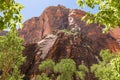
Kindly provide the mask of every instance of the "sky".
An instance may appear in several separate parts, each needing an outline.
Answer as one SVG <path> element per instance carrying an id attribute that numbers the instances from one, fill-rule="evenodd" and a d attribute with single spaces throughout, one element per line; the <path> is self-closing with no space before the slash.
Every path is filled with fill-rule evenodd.
<path id="1" fill-rule="evenodd" d="M 56 5 L 60 4 L 68 8 L 73 9 L 81 9 L 76 3 L 76 0 L 15 0 L 18 2 L 24 5 L 24 8 L 21 12 L 24 17 L 24 20 L 22 21 L 25 21 L 33 17 L 37 17 L 41 15 L 45 8 L 49 6 L 58 6 Z M 83 10 L 87 12 L 88 11 L 90 11 L 92 13 L 96 13 L 98 11 L 97 8 L 97 7 L 93 10 L 89 8 L 85 7 L 85 8 L 81 10 Z"/>

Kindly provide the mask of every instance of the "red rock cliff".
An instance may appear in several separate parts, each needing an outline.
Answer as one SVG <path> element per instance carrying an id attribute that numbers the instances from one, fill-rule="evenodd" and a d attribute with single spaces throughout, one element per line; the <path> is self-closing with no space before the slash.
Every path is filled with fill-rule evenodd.
<path id="1" fill-rule="evenodd" d="M 24 25 L 23 29 L 19 31 L 19 36 L 23 38 L 25 40 L 24 42 L 24 46 L 26 47 L 23 53 L 23 54 L 27 56 L 27 58 L 26 62 L 23 66 L 22 68 L 22 72 L 26 74 L 28 76 L 39 73 L 38 69 L 37 69 L 40 62 L 41 61 L 47 58 L 54 59 L 52 60 L 58 61 L 62 58 L 71 58 L 75 60 L 77 64 L 81 64 L 83 61 L 86 66 L 90 67 L 93 63 L 97 63 L 99 58 L 99 53 L 101 49 L 109 49 L 113 52 L 120 51 L 120 45 L 118 44 L 119 42 L 115 34 L 116 31 L 114 31 L 109 34 L 103 34 L 102 32 L 102 28 L 105 26 L 101 26 L 101 27 L 96 24 L 89 24 L 89 25 L 79 19 L 86 14 L 85 12 L 77 9 L 68 9 L 63 6 L 59 5 L 57 6 L 53 6 L 46 8 L 42 15 L 39 17 L 35 17 L 28 20 L 24 23 Z M 62 32 L 60 32 L 58 31 L 63 29 L 67 29 L 73 31 L 73 32 L 77 30 L 77 34 L 73 35 L 68 35 Z M 88 73 L 86 76 L 86 80 L 96 80 L 93 75 L 94 74 Z"/>
<path id="2" fill-rule="evenodd" d="M 20 37 L 24 38 L 25 42 L 25 44 L 29 43 L 33 43 L 38 41 L 41 40 L 42 37 L 46 36 L 46 35 L 51 33 L 58 29 L 60 29 L 67 28 L 68 26 L 68 19 L 69 9 L 66 8 L 62 6 L 56 6 L 58 7 L 52 6 L 47 8 L 46 8 L 42 15 L 39 17 L 35 17 L 28 20 L 24 23 L 24 27 L 23 28 L 20 32 Z"/>

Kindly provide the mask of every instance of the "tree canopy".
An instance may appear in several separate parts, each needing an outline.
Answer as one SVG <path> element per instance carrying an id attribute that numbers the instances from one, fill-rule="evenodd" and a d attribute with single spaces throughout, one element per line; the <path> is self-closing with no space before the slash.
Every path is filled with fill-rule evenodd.
<path id="1" fill-rule="evenodd" d="M 20 11 L 21 11 L 23 7 L 24 6 L 18 3 L 14 0 L 0 0 L 0 30 L 2 30 L 8 28 L 10 29 L 17 26 L 18 24 L 21 28 L 22 14 L 21 16 Z"/>
<path id="2" fill-rule="evenodd" d="M 20 13 L 20 12 L 23 7 L 23 6 L 18 3 L 14 0 L 0 0 L 0 30 L 7 29 L 9 29 L 8 33 L 4 36 L 0 36 L 0 70 L 2 73 L 0 75 L 0 80 L 23 80 L 24 75 L 20 73 L 20 70 L 19 69 L 21 65 L 22 65 L 25 60 L 25 57 L 23 57 L 22 52 L 24 48 L 22 45 L 23 40 L 18 37 L 18 34 L 16 26 L 19 25 L 21 26 L 22 16 Z"/>
<path id="3" fill-rule="evenodd" d="M 93 9 L 97 6 L 98 8 L 98 12 L 94 14 L 95 15 L 88 13 L 86 16 L 91 20 L 88 20 L 88 23 L 96 22 L 96 23 L 105 25 L 104 32 L 105 32 L 116 27 L 120 27 L 120 0 L 77 0 L 77 4 L 82 7 L 86 6 Z M 85 16 L 84 18 L 86 18 Z"/>

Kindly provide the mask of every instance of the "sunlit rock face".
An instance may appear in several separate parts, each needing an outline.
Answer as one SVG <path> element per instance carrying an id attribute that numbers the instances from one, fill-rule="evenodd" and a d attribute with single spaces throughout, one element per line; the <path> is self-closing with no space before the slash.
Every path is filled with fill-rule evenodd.
<path id="1" fill-rule="evenodd" d="M 101 60 L 99 53 L 101 50 L 102 49 L 110 49 L 112 53 L 113 52 L 116 52 L 120 50 L 119 39 L 119 35 L 115 34 L 117 33 L 115 32 L 120 33 L 115 30 L 114 31 L 107 34 L 103 34 L 102 32 L 102 28 L 105 26 L 99 26 L 96 24 L 87 24 L 79 19 L 86 14 L 85 12 L 77 9 L 69 9 L 64 7 L 64 6 L 59 5 L 57 6 L 51 6 L 45 9 L 41 16 L 32 18 L 26 21 L 22 30 L 19 30 L 19 36 L 25 40 L 24 43 L 25 49 L 23 52 L 24 55 L 28 57 L 27 58 L 26 62 L 22 67 L 21 69 L 23 73 L 25 73 L 27 77 L 38 75 L 40 73 L 38 70 L 38 66 L 40 62 L 46 59 L 52 59 L 57 62 L 58 61 L 63 58 L 69 58 L 74 59 L 77 65 L 84 63 L 87 67 L 89 67 L 93 64 L 98 62 L 98 60 Z M 92 73 L 87 73 L 86 76 L 86 80 L 97 80 Z M 67 29 L 73 31 L 77 31 L 77 34 L 67 34 L 63 32 L 60 31 L 63 29 Z M 79 79 L 74 79 L 77 80 Z"/>
<path id="2" fill-rule="evenodd" d="M 114 42 L 110 42 L 109 40 L 109 48 L 110 48 L 112 52 L 119 52 L 120 50 L 120 28 L 117 27 L 111 31 L 110 30 L 110 34 L 115 40 Z"/>
<path id="3" fill-rule="evenodd" d="M 25 44 L 29 43 L 33 43 L 38 41 L 42 39 L 42 37 L 43 37 L 49 34 L 54 33 L 57 31 L 55 30 L 66 29 L 68 26 L 68 19 L 69 9 L 65 8 L 64 6 L 58 5 L 57 7 L 53 6 L 46 8 L 43 13 L 40 17 L 35 17 L 28 20 L 24 23 L 24 26 L 22 30 L 20 30 L 20 35 L 19 33 L 20 37 L 21 37 L 25 40 Z"/>
<path id="4" fill-rule="evenodd" d="M 33 43 L 38 41 L 42 39 L 42 37 L 46 36 L 47 35 L 52 33 L 56 33 L 56 31 L 63 29 L 68 29 L 70 30 L 72 28 L 84 25 L 82 21 L 80 21 L 80 19 L 84 14 L 85 16 L 85 12 L 81 11 L 82 10 L 73 9 L 71 10 L 64 7 L 64 6 L 59 5 L 57 6 L 52 6 L 45 9 L 43 13 L 40 17 L 34 17 L 28 20 L 24 23 L 24 26 L 22 30 L 20 30 L 20 35 L 19 33 L 20 37 L 21 37 L 25 40 L 25 44 L 29 43 Z"/>

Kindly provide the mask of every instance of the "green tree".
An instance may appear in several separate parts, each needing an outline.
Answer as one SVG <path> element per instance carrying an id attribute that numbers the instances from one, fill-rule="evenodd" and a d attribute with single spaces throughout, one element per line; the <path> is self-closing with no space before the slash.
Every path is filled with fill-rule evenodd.
<path id="1" fill-rule="evenodd" d="M 105 27 L 103 31 L 105 32 L 116 27 L 120 27 L 120 0 L 77 0 L 77 4 L 82 7 L 84 7 L 86 5 L 88 7 L 92 8 L 92 9 L 96 7 L 97 5 L 98 9 L 98 12 L 94 14 L 92 14 L 88 13 L 87 15 L 82 18 L 84 19 L 88 19 L 87 22 L 90 23 L 95 22 L 99 24 L 105 25 Z"/>
<path id="2" fill-rule="evenodd" d="M 55 62 L 51 61 L 53 60 L 48 59 L 46 60 L 40 63 L 42 64 L 39 66 L 40 71 L 41 70 L 48 70 L 48 69 L 52 71 L 54 70 Z"/>
<path id="3" fill-rule="evenodd" d="M 60 74 L 57 78 L 57 80 L 73 80 L 73 76 L 76 71 L 76 62 L 75 64 L 74 60 L 70 59 L 62 59 L 59 63 L 58 62 L 54 68 L 54 71 L 58 73 L 60 73 Z"/>
<path id="4" fill-rule="evenodd" d="M 86 72 L 89 72 L 88 68 L 84 65 L 79 65 L 78 68 L 77 72 L 76 70 L 76 74 L 80 79 L 81 80 L 85 80 L 85 76 Z"/>
<path id="5" fill-rule="evenodd" d="M 14 0 L 0 0 L 0 30 L 2 30 L 8 28 L 10 29 L 17 26 L 18 25 L 20 25 L 21 28 L 22 15 L 20 13 L 21 9 L 22 11 L 23 6 L 18 3 Z"/>
<path id="6" fill-rule="evenodd" d="M 88 72 L 88 68 L 84 65 L 79 65 L 77 70 L 76 62 L 75 64 L 74 60 L 70 59 L 61 59 L 60 62 L 56 63 L 53 61 L 49 59 L 46 60 L 41 62 L 41 64 L 39 66 L 39 70 L 42 72 L 41 75 L 40 75 L 36 78 L 39 80 L 55 80 L 53 79 L 60 80 L 74 80 L 73 76 L 74 77 L 78 77 L 80 80 L 84 80 L 85 78 L 85 73 Z M 35 78 L 32 79 L 35 80 Z"/>
<path id="7" fill-rule="evenodd" d="M 5 80 L 21 80 L 23 76 L 23 75 L 20 74 L 19 67 L 21 66 L 25 59 L 25 57 L 23 57 L 22 52 L 24 48 L 22 45 L 23 40 L 21 39 L 17 36 L 17 32 L 13 31 L 15 32 L 10 31 L 6 36 L 1 36 L 0 39 L 0 71 L 2 71 L 2 74 L 0 79 Z"/>
<path id="8" fill-rule="evenodd" d="M 97 64 L 93 64 L 91 67 L 91 72 L 95 73 L 95 76 L 100 80 L 119 80 L 120 78 L 120 55 L 113 55 L 113 53 L 112 53 L 108 50 L 102 50 L 100 54 L 103 60 L 104 61 L 101 61 Z"/>
<path id="9" fill-rule="evenodd" d="M 23 57 L 22 52 L 24 48 L 22 45 L 23 40 L 18 37 L 18 34 L 16 28 L 17 25 L 21 26 L 22 16 L 20 13 L 20 10 L 24 7 L 18 3 L 14 0 L 0 0 L 0 30 L 7 29 L 9 29 L 9 31 L 6 36 L 0 36 L 0 71 L 2 71 L 2 74 L 0 76 L 0 80 L 22 80 L 23 76 L 20 72 L 19 67 L 20 69 L 20 67 L 23 63 L 25 61 L 25 57 Z"/>

